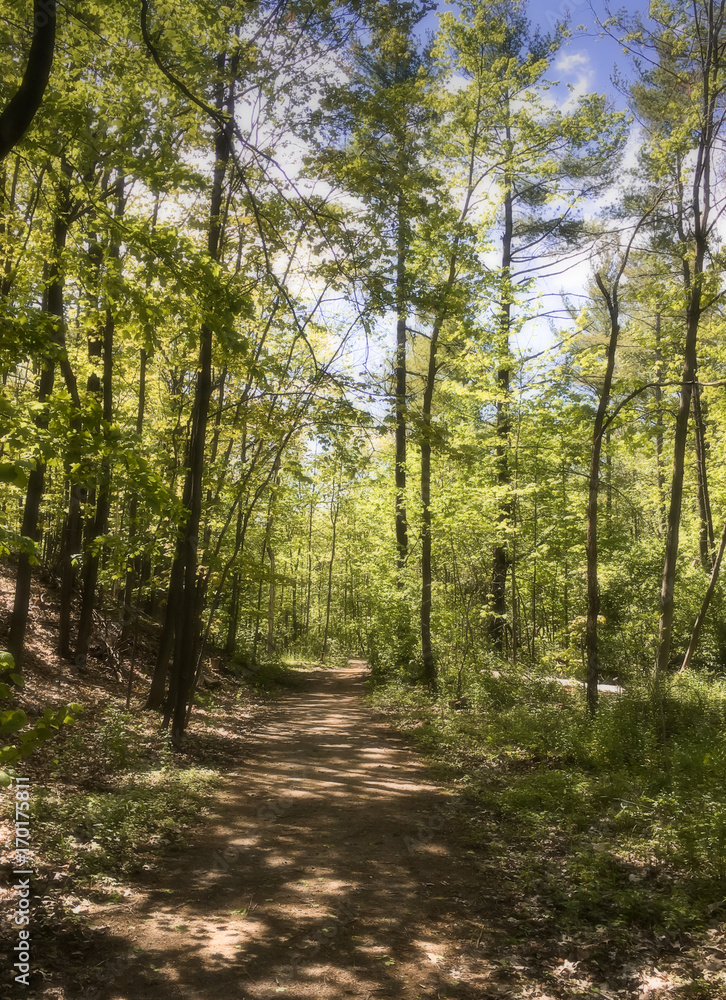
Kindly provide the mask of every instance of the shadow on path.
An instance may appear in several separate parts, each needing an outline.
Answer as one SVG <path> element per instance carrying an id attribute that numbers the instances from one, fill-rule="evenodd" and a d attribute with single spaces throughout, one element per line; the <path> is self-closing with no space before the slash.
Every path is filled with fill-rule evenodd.
<path id="1" fill-rule="evenodd" d="M 130 907 L 103 908 L 104 929 L 137 949 L 103 985 L 87 994 L 109 1000 L 139 1000 L 164 995 L 193 1000 L 257 1000 L 270 997 L 309 998 L 414 998 L 432 996 L 473 1000 L 484 995 L 482 987 L 492 971 L 481 936 L 482 918 L 465 903 L 472 859 L 458 853 L 446 836 L 455 815 L 450 794 L 428 779 L 426 769 L 400 738 L 375 720 L 362 701 L 365 665 L 357 663 L 346 669 L 309 671 L 269 714 L 249 742 L 247 757 L 214 797 L 215 812 L 202 841 L 167 860 L 164 868 L 137 884 L 139 892 Z"/>

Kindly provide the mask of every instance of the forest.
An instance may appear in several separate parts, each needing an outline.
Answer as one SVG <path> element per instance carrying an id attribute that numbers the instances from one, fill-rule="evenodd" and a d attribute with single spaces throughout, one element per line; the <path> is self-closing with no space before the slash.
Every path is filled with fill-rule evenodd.
<path id="1" fill-rule="evenodd" d="M 645 915 L 614 886 L 576 907 L 579 920 L 701 928 L 726 896 L 726 600 L 718 577 L 726 544 L 724 234 L 726 147 L 726 2 L 651 0 L 648 11 L 596 9 L 600 33 L 618 42 L 617 97 L 558 84 L 558 61 L 578 33 L 577 19 L 510 0 L 372 2 L 368 0 L 109 0 L 2 0 L 0 43 L 0 559 L 11 588 L 0 622 L 3 780 L 8 786 L 31 751 L 74 724 L 81 705 L 53 702 L 34 716 L 23 708 L 23 679 L 40 587 L 53 601 L 52 645 L 66 676 L 80 678 L 100 659 L 136 693 L 134 713 L 168 735 L 172 754 L 187 752 L 209 673 L 246 679 L 281 675 L 291 663 L 341 667 L 354 657 L 370 668 L 370 702 L 447 767 L 467 769 L 474 757 L 500 761 L 504 783 L 480 794 L 503 824 L 528 821 L 535 839 L 550 822 L 586 841 L 602 815 L 610 836 L 678 874 Z M 685 997 L 719 997 L 706 973 Z"/>

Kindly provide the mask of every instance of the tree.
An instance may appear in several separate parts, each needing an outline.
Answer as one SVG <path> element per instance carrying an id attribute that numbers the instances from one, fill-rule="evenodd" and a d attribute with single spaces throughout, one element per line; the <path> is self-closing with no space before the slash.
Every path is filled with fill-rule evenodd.
<path id="1" fill-rule="evenodd" d="M 432 110 L 425 98 L 434 81 L 430 56 L 413 35 L 417 25 L 431 8 L 429 3 L 381 4 L 371 17 L 368 40 L 352 44 L 348 79 L 329 88 L 323 102 L 325 144 L 316 150 L 315 167 L 340 191 L 359 199 L 364 209 L 356 219 L 358 248 L 355 263 L 357 279 L 365 289 L 369 319 L 392 312 L 395 324 L 392 403 L 395 440 L 395 526 L 400 584 L 409 553 L 409 522 L 406 503 L 408 418 L 407 352 L 410 325 L 418 300 L 418 283 L 412 259 L 412 243 L 436 193 L 436 180 L 430 161 Z"/>
<path id="2" fill-rule="evenodd" d="M 496 487 L 500 496 L 499 533 L 492 554 L 489 631 L 493 646 L 500 655 L 504 651 L 507 617 L 507 579 L 513 507 L 510 466 L 512 335 L 537 314 L 523 302 L 535 279 L 580 260 L 590 244 L 579 209 L 587 197 L 596 197 L 611 181 L 623 135 L 624 117 L 609 110 L 603 97 L 590 94 L 560 109 L 549 99 L 547 74 L 565 35 L 564 25 L 558 26 L 550 37 L 531 31 L 524 3 L 507 4 L 488 0 L 464 4 L 458 19 L 449 13 L 442 21 L 441 49 L 448 52 L 455 72 L 470 82 L 457 118 L 464 129 L 474 106 L 482 116 L 482 138 L 476 153 L 478 173 L 490 184 L 488 226 L 500 254 L 500 264 L 487 291 L 490 300 L 481 299 L 485 325 L 495 349 L 497 400 Z"/>
<path id="3" fill-rule="evenodd" d="M 714 190 L 715 161 L 722 147 L 726 43 L 726 4 L 695 1 L 687 8 L 661 2 L 653 13 L 656 26 L 651 32 L 636 24 L 631 41 L 648 53 L 652 66 L 642 72 L 632 91 L 634 106 L 644 128 L 643 167 L 650 182 L 667 190 L 659 223 L 660 245 L 679 270 L 685 331 L 679 403 L 675 426 L 674 449 L 660 601 L 660 619 L 656 671 L 659 678 L 670 667 L 676 576 L 682 508 L 687 435 L 698 371 L 697 346 L 702 318 L 718 296 L 714 284 L 713 251 L 714 229 L 724 209 Z M 706 486 L 701 427 L 699 431 L 702 484 Z M 707 510 L 702 488 L 702 511 Z"/>
<path id="4" fill-rule="evenodd" d="M 56 0 L 33 0 L 33 32 L 23 78 L 16 92 L 0 114 L 0 160 L 4 159 L 25 134 L 41 104 L 49 79 L 54 55 L 56 28 Z"/>

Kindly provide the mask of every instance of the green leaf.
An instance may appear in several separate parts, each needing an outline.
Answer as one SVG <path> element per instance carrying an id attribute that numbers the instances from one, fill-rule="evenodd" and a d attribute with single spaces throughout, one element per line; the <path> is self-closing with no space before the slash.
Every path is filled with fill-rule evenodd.
<path id="1" fill-rule="evenodd" d="M 27 470 L 14 463 L 6 463 L 0 463 L 0 483 L 6 483 L 21 488 L 27 487 L 28 477 Z"/>
<path id="2" fill-rule="evenodd" d="M 28 720 L 26 713 L 21 709 L 13 709 L 0 712 L 0 733 L 11 733 L 16 732 L 22 728 L 27 724 Z"/>

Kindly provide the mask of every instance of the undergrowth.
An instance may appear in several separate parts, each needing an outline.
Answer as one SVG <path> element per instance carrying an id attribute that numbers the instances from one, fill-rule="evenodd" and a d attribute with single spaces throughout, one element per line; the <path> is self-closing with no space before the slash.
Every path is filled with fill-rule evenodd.
<path id="1" fill-rule="evenodd" d="M 436 762 L 442 776 L 458 778 L 468 806 L 464 811 L 471 846 L 502 869 L 502 877 L 514 881 L 522 898 L 540 899 L 540 910 L 563 927 L 592 926 L 669 932 L 695 929 L 726 907 L 726 683 L 710 676 L 690 674 L 670 678 L 659 703 L 645 684 L 616 695 L 601 696 L 598 714 L 591 720 L 584 705 L 584 691 L 510 672 L 486 670 L 468 681 L 465 702 L 455 702 L 449 689 L 433 700 L 422 691 L 395 680 L 374 690 L 370 698 Z"/>
<path id="2" fill-rule="evenodd" d="M 37 866 L 67 875 L 78 885 L 107 885 L 132 873 L 155 867 L 162 852 L 183 841 L 185 833 L 201 818 L 209 791 L 219 783 L 219 775 L 214 770 L 188 766 L 174 754 L 165 735 L 158 733 L 158 722 L 111 707 L 100 715 L 91 713 L 72 731 L 55 741 L 47 781 L 35 783 L 31 801 L 33 838 Z"/>

